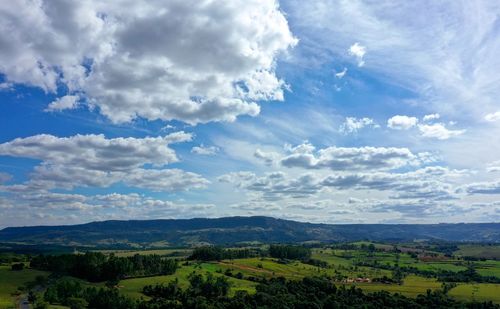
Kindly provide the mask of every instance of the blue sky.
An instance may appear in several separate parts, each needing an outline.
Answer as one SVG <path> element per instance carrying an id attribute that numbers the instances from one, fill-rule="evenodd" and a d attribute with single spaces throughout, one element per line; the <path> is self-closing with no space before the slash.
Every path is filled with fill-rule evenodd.
<path id="1" fill-rule="evenodd" d="M 66 224 L 111 219 L 215 217 L 235 215 L 264 215 L 305 221 L 335 223 L 400 223 L 489 222 L 500 220 L 500 58 L 500 6 L 497 1 L 421 1 L 412 3 L 405 1 L 188 1 L 112 2 L 20 1 L 0 5 L 0 226 Z"/>

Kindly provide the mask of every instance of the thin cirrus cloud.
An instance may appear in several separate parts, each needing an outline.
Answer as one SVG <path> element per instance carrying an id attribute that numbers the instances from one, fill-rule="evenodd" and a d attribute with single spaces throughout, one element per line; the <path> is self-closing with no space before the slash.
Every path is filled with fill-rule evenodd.
<path id="1" fill-rule="evenodd" d="M 65 3 L 22 0 L 0 4 L 0 28 L 4 40 L 10 42 L 0 47 L 0 67 L 8 82 L 31 85 L 53 93 L 57 93 L 58 83 L 66 86 L 69 93 L 50 104 L 47 110 L 52 111 L 74 108 L 76 99 L 73 93 L 77 92 L 113 122 L 127 122 L 139 117 L 147 119 L 179 120 L 192 124 L 214 121 L 234 121 L 238 115 L 257 115 L 260 110 L 257 100 L 283 100 L 284 81 L 275 75 L 275 59 L 298 42 L 290 31 L 287 22 L 276 1 L 222 1 L 199 3 L 195 1 L 179 1 L 139 3 L 90 1 Z"/>
<path id="2" fill-rule="evenodd" d="M 500 40 L 497 17 L 500 5 L 497 1 L 451 2 L 340 1 L 330 0 L 307 2 L 292 0 L 286 2 L 289 15 L 295 29 L 309 39 L 302 43 L 318 51 L 315 58 L 327 62 L 333 56 L 360 64 L 359 56 L 370 56 L 369 61 L 363 61 L 363 69 L 374 73 L 388 83 L 410 90 L 417 95 L 422 108 L 431 108 L 443 113 L 459 116 L 465 112 L 476 120 L 483 117 L 484 108 L 494 108 L 500 95 L 498 86 L 500 77 L 496 72 L 500 64 L 500 59 L 496 56 Z M 425 15 L 426 19 L 415 19 L 415 11 Z M 350 54 L 345 51 L 354 49 Z"/>

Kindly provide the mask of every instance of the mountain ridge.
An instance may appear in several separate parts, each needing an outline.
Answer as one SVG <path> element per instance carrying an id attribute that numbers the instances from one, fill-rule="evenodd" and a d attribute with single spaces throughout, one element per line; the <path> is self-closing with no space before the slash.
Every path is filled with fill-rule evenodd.
<path id="1" fill-rule="evenodd" d="M 381 241 L 411 241 L 418 239 L 441 241 L 476 242 L 500 242 L 500 223 L 450 223 L 428 224 L 333 224 L 302 222 L 263 216 L 237 216 L 233 217 L 177 219 L 132 220 L 117 220 L 97 221 L 74 225 L 40 226 L 8 227 L 0 230 L 0 242 L 14 242 L 52 244 L 73 244 L 99 246 L 110 244 L 129 244 L 144 245 L 156 242 L 165 242 L 171 245 L 190 245 L 198 243 L 223 244 L 233 244 L 245 242 L 306 242 L 310 241 L 329 242 L 366 240 Z"/>

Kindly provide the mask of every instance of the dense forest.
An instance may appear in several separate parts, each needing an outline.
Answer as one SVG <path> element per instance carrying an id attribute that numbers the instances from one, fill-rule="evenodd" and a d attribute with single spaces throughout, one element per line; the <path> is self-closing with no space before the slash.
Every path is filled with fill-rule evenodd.
<path id="1" fill-rule="evenodd" d="M 141 255 L 137 254 L 130 257 L 117 257 L 112 254 L 108 256 L 98 252 L 88 252 L 84 254 L 42 255 L 37 256 L 32 259 L 30 265 L 33 269 L 46 270 L 60 274 L 66 274 L 70 275 L 93 282 L 119 280 L 127 277 L 131 277 L 173 274 L 177 268 L 177 262 L 172 259 L 165 259 L 158 255 Z"/>
<path id="2" fill-rule="evenodd" d="M 189 257 L 190 260 L 209 261 L 219 261 L 225 259 L 231 259 L 246 258 L 260 256 L 264 253 L 261 250 L 244 248 L 238 249 L 227 249 L 217 246 L 201 246 L 194 249 L 192 253 Z"/>

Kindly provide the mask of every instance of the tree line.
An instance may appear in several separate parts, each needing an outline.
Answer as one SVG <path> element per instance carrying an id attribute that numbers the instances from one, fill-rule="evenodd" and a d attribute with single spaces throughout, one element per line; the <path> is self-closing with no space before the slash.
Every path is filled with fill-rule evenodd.
<path id="1" fill-rule="evenodd" d="M 177 266 L 177 260 L 164 258 L 158 255 L 141 255 L 137 254 L 129 257 L 118 257 L 113 254 L 109 255 L 105 255 L 99 252 L 88 252 L 84 254 L 42 255 L 36 256 L 30 262 L 31 267 L 36 269 L 50 271 L 60 274 L 66 274 L 93 282 L 110 281 L 114 281 L 130 277 L 150 276 L 157 275 L 167 275 L 175 273 Z"/>
<path id="2" fill-rule="evenodd" d="M 311 257 L 311 249 L 303 246 L 291 245 L 271 245 L 267 251 L 253 248 L 227 249 L 217 246 L 201 246 L 194 249 L 188 259 L 192 260 L 209 261 L 218 261 L 226 259 L 233 259 L 248 258 L 260 256 L 268 256 L 284 260 L 289 259 L 309 261 Z M 310 262 L 314 264 L 314 261 Z"/>
<path id="3" fill-rule="evenodd" d="M 254 257 L 263 255 L 260 249 L 249 248 L 231 249 L 227 249 L 217 246 L 201 246 L 195 248 L 191 254 L 188 259 L 190 260 L 209 261 L 218 261 L 226 259 L 237 259 Z"/>

